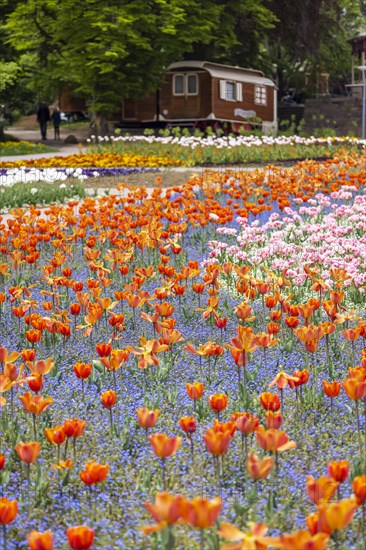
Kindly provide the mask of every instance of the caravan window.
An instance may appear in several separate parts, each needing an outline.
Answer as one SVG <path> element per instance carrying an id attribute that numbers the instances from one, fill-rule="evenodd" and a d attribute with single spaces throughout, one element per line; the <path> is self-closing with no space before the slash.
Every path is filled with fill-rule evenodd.
<path id="1" fill-rule="evenodd" d="M 255 87 L 254 102 L 259 105 L 267 105 L 267 91 L 265 86 L 261 86 L 257 85 Z"/>
<path id="2" fill-rule="evenodd" d="M 195 74 L 189 74 L 186 76 L 187 82 L 187 94 L 190 95 L 196 95 L 198 86 L 197 85 L 197 75 Z"/>
<path id="3" fill-rule="evenodd" d="M 176 95 L 184 95 L 184 75 L 174 75 L 173 84 L 173 94 Z"/>
<path id="4" fill-rule="evenodd" d="M 173 82 L 173 95 L 198 95 L 198 81 L 197 74 L 191 73 L 189 74 L 178 74 L 174 75 Z"/>
<path id="5" fill-rule="evenodd" d="M 219 91 L 220 95 L 220 99 L 228 101 L 232 101 L 241 102 L 243 101 L 243 97 L 242 84 L 241 82 L 221 80 L 220 83 L 220 89 Z"/>
<path id="6" fill-rule="evenodd" d="M 226 100 L 230 100 L 235 101 L 236 99 L 236 86 L 235 82 L 227 81 L 226 80 L 225 98 Z"/>

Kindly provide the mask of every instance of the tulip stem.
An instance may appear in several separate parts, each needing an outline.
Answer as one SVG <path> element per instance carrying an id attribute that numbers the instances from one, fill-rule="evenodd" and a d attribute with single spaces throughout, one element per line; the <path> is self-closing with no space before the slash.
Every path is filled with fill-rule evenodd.
<path id="1" fill-rule="evenodd" d="M 194 462 L 194 447 L 193 438 L 191 434 L 190 434 L 189 438 L 190 442 L 191 453 L 192 457 L 192 462 Z"/>
<path id="2" fill-rule="evenodd" d="M 200 534 L 200 550 L 204 550 L 204 531 L 201 527 Z"/>
<path id="3" fill-rule="evenodd" d="M 166 463 L 164 458 L 161 459 L 162 471 L 162 476 L 163 486 L 163 490 L 166 491 Z"/>
<path id="4" fill-rule="evenodd" d="M 67 458 L 67 454 L 69 439 L 67 436 L 66 440 L 64 452 L 64 460 L 68 459 Z"/>
<path id="5" fill-rule="evenodd" d="M 173 531 L 173 527 L 174 526 L 170 525 L 168 527 L 168 537 L 167 546 L 167 550 L 173 550 L 175 545 L 175 543 Z"/>
<path id="6" fill-rule="evenodd" d="M 3 524 L 3 538 L 4 546 L 4 550 L 7 550 L 7 539 L 6 526 L 7 525 Z"/>
<path id="7" fill-rule="evenodd" d="M 110 408 L 109 411 L 110 427 L 110 432 L 112 438 L 113 435 L 113 417 L 112 408 Z"/>
<path id="8" fill-rule="evenodd" d="M 34 414 L 32 415 L 33 419 L 33 425 L 34 437 L 36 441 L 37 439 L 37 434 L 36 419 L 36 415 Z"/>

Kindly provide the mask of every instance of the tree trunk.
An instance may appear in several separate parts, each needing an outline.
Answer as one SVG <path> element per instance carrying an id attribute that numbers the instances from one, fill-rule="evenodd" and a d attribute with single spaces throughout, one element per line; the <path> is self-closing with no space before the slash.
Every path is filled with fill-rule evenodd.
<path id="1" fill-rule="evenodd" d="M 108 122 L 104 114 L 98 113 L 92 113 L 90 126 L 92 134 L 96 136 L 97 137 L 103 137 L 107 135 L 108 135 L 109 131 Z"/>

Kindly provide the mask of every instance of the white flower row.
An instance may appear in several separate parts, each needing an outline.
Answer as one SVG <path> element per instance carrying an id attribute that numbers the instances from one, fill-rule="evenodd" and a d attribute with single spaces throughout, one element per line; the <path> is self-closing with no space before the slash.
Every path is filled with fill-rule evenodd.
<path id="1" fill-rule="evenodd" d="M 157 143 L 166 145 L 171 144 L 175 144 L 184 147 L 188 147 L 193 149 L 197 147 L 214 147 L 220 149 L 226 147 L 240 147 L 244 146 L 248 147 L 268 145 L 316 145 L 338 143 L 353 143 L 361 146 L 366 147 L 366 140 L 350 137 L 335 137 L 319 138 L 312 136 L 307 138 L 294 135 L 292 136 L 281 136 L 277 137 L 262 135 L 264 136 L 231 136 L 233 135 L 219 137 L 214 135 L 202 137 L 192 136 L 170 136 L 166 137 L 158 136 L 128 136 L 110 136 L 99 137 L 91 136 L 91 139 L 87 140 L 90 143 L 94 142 L 99 143 L 133 143 L 150 144 Z"/>
<path id="2" fill-rule="evenodd" d="M 52 184 L 56 181 L 65 181 L 70 177 L 76 178 L 81 181 L 86 179 L 89 177 L 83 174 L 81 168 L 57 169 L 59 168 L 28 168 L 23 167 L 17 168 L 7 169 L 5 174 L 0 174 L 0 187 L 11 187 L 16 184 L 23 183 L 42 182 Z"/>

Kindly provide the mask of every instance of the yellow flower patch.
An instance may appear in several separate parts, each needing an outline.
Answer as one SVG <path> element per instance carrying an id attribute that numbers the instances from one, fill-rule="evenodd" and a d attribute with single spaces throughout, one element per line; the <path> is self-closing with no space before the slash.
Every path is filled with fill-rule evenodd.
<path id="1" fill-rule="evenodd" d="M 29 167 L 40 168 L 88 168 L 92 167 L 99 168 L 136 167 L 150 167 L 169 166 L 182 164 L 180 160 L 175 160 L 165 157 L 161 157 L 138 155 L 102 153 L 104 154 L 78 154 L 45 158 L 14 161 L 1 162 L 0 167 L 5 168 Z"/>

